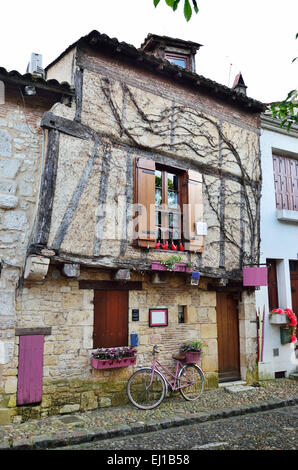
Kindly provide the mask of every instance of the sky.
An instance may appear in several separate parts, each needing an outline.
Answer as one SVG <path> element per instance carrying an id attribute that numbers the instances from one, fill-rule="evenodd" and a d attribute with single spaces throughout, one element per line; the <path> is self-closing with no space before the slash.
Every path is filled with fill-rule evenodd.
<path id="1" fill-rule="evenodd" d="M 111 37 L 139 47 L 149 32 L 193 41 L 203 45 L 197 53 L 196 70 L 198 74 L 227 86 L 232 86 L 235 77 L 240 71 L 247 86 L 247 95 L 265 103 L 284 99 L 290 90 L 298 88 L 298 60 L 292 64 L 292 59 L 298 55 L 298 41 L 295 37 L 298 30 L 298 0 L 197 0 L 200 12 L 193 15 L 188 23 L 183 17 L 183 0 L 175 13 L 166 5 L 164 0 L 154 9 L 153 0 L 53 0 L 45 4 L 39 0 L 11 0 L 1 4 L 0 15 L 0 67 L 25 73 L 32 52 L 42 54 L 44 68 L 73 42 L 95 29 Z"/>

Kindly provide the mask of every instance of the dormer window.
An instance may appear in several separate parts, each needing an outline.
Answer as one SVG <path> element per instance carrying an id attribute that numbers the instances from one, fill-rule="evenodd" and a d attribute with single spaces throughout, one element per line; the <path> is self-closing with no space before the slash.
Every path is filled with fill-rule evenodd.
<path id="1" fill-rule="evenodd" d="M 149 34 L 141 46 L 144 51 L 162 59 L 166 59 L 173 64 L 195 73 L 195 56 L 197 51 L 201 46 L 200 44 L 190 41 L 172 38 L 165 36 L 160 36 L 152 34 Z"/>

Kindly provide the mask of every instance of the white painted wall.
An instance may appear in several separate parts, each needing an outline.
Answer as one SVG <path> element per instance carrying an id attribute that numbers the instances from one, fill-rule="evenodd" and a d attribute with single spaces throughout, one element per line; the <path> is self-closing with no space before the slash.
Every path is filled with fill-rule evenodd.
<path id="1" fill-rule="evenodd" d="M 272 153 L 298 158 L 298 127 L 296 126 L 288 133 L 282 129 L 269 117 L 263 117 L 262 122 L 262 129 L 260 142 L 261 150 L 263 185 L 261 207 L 261 252 L 260 263 L 265 263 L 267 258 L 277 259 L 277 270 L 279 303 L 278 308 L 292 308 L 289 265 L 289 260 L 298 260 L 298 223 L 278 220 L 276 216 L 276 209 L 273 168 Z M 269 312 L 267 287 L 261 287 L 256 293 L 256 304 L 262 312 L 265 305 L 264 342 L 263 362 L 259 364 L 259 372 L 260 378 L 275 378 L 275 372 L 286 371 L 286 377 L 298 367 L 298 362 L 293 344 L 282 345 L 280 341 L 280 327 L 269 324 Z M 274 348 L 279 348 L 279 356 L 274 358 L 273 353 Z"/>

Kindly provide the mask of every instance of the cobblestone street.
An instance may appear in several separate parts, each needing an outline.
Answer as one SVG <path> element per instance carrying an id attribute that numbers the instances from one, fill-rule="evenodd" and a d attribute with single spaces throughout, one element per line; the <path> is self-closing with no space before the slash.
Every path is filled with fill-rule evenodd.
<path id="1" fill-rule="evenodd" d="M 180 450 L 185 452 L 191 450 L 297 450 L 298 406 L 292 406 L 280 409 L 255 413 L 248 415 L 233 417 L 199 424 L 177 427 L 161 431 L 88 443 L 60 448 L 60 450 L 109 450 L 114 451 L 127 450 L 147 450 L 151 451 L 174 450 Z"/>

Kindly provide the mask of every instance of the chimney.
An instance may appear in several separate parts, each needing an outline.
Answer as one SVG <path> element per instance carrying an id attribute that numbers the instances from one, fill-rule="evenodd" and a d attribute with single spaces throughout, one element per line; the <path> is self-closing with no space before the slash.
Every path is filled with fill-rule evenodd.
<path id="1" fill-rule="evenodd" d="M 26 72 L 29 73 L 34 76 L 43 78 L 45 77 L 45 73 L 43 68 L 42 67 L 42 55 L 40 54 L 33 53 L 32 52 L 30 61 L 27 67 L 27 68 Z"/>

